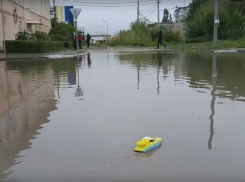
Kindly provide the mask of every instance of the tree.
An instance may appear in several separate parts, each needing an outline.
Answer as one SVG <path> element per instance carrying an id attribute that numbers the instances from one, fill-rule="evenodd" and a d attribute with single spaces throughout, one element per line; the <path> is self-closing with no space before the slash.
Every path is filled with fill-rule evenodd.
<path id="1" fill-rule="evenodd" d="M 206 2 L 208 2 L 208 0 L 192 0 L 192 1 L 189 5 L 189 9 L 188 14 L 186 19 L 187 21 L 192 19 L 196 16 L 197 12 L 200 8 L 200 6 Z"/>
<path id="2" fill-rule="evenodd" d="M 72 40 L 73 38 L 73 32 L 75 32 L 75 27 L 69 24 L 64 23 L 60 23 L 56 22 L 54 27 L 50 30 L 49 35 L 55 36 L 59 36 L 59 37 L 63 36 L 63 40 Z"/>
<path id="3" fill-rule="evenodd" d="M 165 8 L 164 11 L 162 21 L 164 23 L 169 22 L 169 13 L 168 9 Z"/>
<path id="4" fill-rule="evenodd" d="M 58 19 L 56 18 L 57 19 L 53 18 L 51 20 L 51 28 L 54 28 L 57 23 L 58 23 Z"/>
<path id="5" fill-rule="evenodd" d="M 213 35 L 213 27 L 214 23 L 213 22 L 214 14 L 213 9 L 208 9 L 208 7 L 213 7 L 213 1 L 201 0 L 194 0 L 190 5 L 189 13 L 186 19 L 186 29 L 187 27 L 186 35 L 186 39 L 201 38 L 204 40 L 211 40 Z M 233 39 L 234 40 L 244 37 L 245 29 L 245 18 L 243 4 L 241 3 L 226 1 L 219 1 L 219 15 L 220 25 L 218 29 L 218 39 L 221 40 Z"/>

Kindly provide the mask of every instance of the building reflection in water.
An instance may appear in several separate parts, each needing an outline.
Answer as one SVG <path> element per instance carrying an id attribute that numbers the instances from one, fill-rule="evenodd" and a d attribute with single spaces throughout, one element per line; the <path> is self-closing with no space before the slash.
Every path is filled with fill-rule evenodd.
<path id="1" fill-rule="evenodd" d="M 50 65 L 44 65 L 42 71 L 39 70 L 39 66 L 35 61 L 27 62 L 22 62 L 19 61 L 15 62 L 9 62 L 6 67 L 7 62 L 0 62 L 0 103 L 1 101 L 0 110 L 0 179 L 4 179 L 12 173 L 11 167 L 21 162 L 23 156 L 20 156 L 20 152 L 31 147 L 31 141 L 34 137 L 40 133 L 37 131 L 41 129 L 43 124 L 49 122 L 48 117 L 50 112 L 56 109 L 56 103 L 54 89 L 54 74 Z"/>
<path id="2" fill-rule="evenodd" d="M 214 123 L 215 107 L 215 102 L 216 98 L 215 94 L 216 88 L 217 72 L 216 66 L 217 64 L 217 57 L 216 53 L 213 53 L 212 68 L 212 87 L 211 94 L 212 98 L 211 103 L 211 107 L 210 124 L 210 136 L 208 142 L 208 147 L 211 151 L 212 147 L 212 143 L 214 132 Z"/>

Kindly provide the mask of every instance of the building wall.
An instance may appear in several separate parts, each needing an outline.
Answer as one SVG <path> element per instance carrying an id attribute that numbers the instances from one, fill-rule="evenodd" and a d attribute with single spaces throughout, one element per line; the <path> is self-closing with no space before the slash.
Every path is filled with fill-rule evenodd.
<path id="1" fill-rule="evenodd" d="M 4 0 L 2 1 L 3 7 L 3 22 L 5 33 L 5 39 L 8 40 L 13 40 L 15 39 L 15 35 L 19 30 L 24 29 L 25 29 L 32 32 L 37 31 L 49 32 L 49 31 L 51 27 L 50 8 L 50 0 Z M 1 16 L 0 18 L 0 49 L 2 50 L 3 48 L 2 43 L 3 39 L 2 18 Z M 42 22 L 42 25 L 39 25 L 25 24 L 31 21 L 38 21 Z M 16 8 L 17 17 L 17 21 L 15 23 L 14 18 L 14 9 Z"/>
<path id="2" fill-rule="evenodd" d="M 174 17 L 175 15 L 175 20 L 176 22 L 180 22 L 187 16 L 189 9 L 189 7 L 179 7 L 176 11 L 175 9 L 175 13 Z"/>
<path id="3" fill-rule="evenodd" d="M 173 25 L 172 30 L 175 32 L 179 32 L 182 38 L 186 37 L 184 36 L 185 32 L 185 23 L 179 22 L 175 22 Z"/>

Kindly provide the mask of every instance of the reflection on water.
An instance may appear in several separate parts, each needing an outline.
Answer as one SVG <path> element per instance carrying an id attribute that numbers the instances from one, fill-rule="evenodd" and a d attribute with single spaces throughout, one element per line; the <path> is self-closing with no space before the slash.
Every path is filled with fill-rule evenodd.
<path id="1" fill-rule="evenodd" d="M 210 124 L 210 137 L 208 141 L 208 147 L 211 151 L 212 147 L 212 143 L 214 132 L 214 123 L 215 107 L 215 102 L 216 96 L 215 98 L 216 84 L 217 75 L 216 71 L 217 57 L 216 53 L 213 53 L 212 68 L 212 84 L 213 86 L 211 92 L 212 98 L 211 103 L 211 107 Z"/>
<path id="2" fill-rule="evenodd" d="M 42 127 L 42 125 L 48 122 L 49 113 L 57 109 L 56 106 L 57 100 L 55 94 L 55 89 L 57 92 L 58 99 L 60 99 L 60 90 L 73 87 L 77 83 L 79 90 L 82 90 L 79 85 L 79 66 L 84 58 L 77 61 L 67 60 L 56 60 L 48 62 L 44 61 L 28 61 L 4 62 L 0 62 L 0 118 L 0 179 L 3 179 L 12 173 L 11 166 L 21 163 L 21 158 L 24 157 L 19 155 L 18 153 L 31 147 L 31 140 L 35 138 L 40 133 L 38 132 Z M 91 66 L 91 59 L 89 64 Z M 78 79 L 76 82 L 76 76 Z M 78 77 L 76 75 L 78 72 Z"/>
<path id="3" fill-rule="evenodd" d="M 30 148 L 30 140 L 34 139 L 38 132 L 38 130 L 42 128 L 41 125 L 48 122 L 47 118 L 50 112 L 56 109 L 55 104 L 55 97 L 53 89 L 53 78 L 52 71 L 48 66 L 46 70 L 41 70 L 35 65 L 28 70 L 22 69 L 11 62 L 8 64 L 15 67 L 6 67 L 7 63 L 5 62 L 0 62 L 0 82 L 1 86 L 0 95 L 1 104 L 0 109 L 0 139 L 1 143 L 0 148 L 0 178 L 3 178 L 13 172 L 11 170 L 7 170 L 13 165 L 20 163 L 21 157 L 17 154 L 21 151 Z M 17 65 L 21 65 L 20 61 Z"/>
<path id="4" fill-rule="evenodd" d="M 92 52 L 86 56 L 67 59 L 51 60 L 0 62 L 0 179 L 19 181 L 79 181 L 84 180 L 127 181 L 162 179 L 164 181 L 221 181 L 225 179 L 229 181 L 241 181 L 245 179 L 244 170 L 245 165 L 244 118 L 245 84 L 245 56 L 241 54 L 185 53 L 168 53 L 160 51 L 156 53 L 124 54 L 115 54 L 111 52 Z M 153 137 L 160 136 L 163 140 L 163 146 L 146 154 L 138 154 L 133 152 L 135 141 L 147 135 Z"/>

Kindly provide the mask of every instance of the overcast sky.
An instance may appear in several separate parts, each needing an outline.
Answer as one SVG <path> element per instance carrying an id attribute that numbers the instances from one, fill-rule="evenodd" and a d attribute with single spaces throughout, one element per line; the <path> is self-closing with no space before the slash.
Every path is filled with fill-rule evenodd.
<path id="1" fill-rule="evenodd" d="M 56 0 L 56 5 L 67 6 L 74 6 L 74 8 L 81 8 L 82 11 L 78 19 L 78 27 L 84 27 L 86 33 L 97 34 L 96 27 L 103 24 L 104 33 L 106 33 L 106 23 L 101 20 L 104 20 L 108 22 L 108 32 L 112 35 L 121 30 L 129 28 L 131 22 L 135 21 L 137 17 L 137 0 L 66 0 L 68 1 L 62 0 Z M 145 17 L 153 22 L 157 22 L 157 0 L 140 0 L 140 7 L 141 17 Z M 160 0 L 160 22 L 163 16 L 163 9 L 167 7 L 173 18 L 173 12 L 176 6 L 181 7 L 189 5 L 192 0 Z"/>

